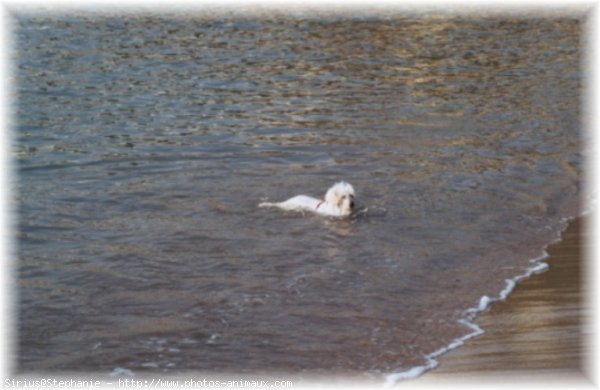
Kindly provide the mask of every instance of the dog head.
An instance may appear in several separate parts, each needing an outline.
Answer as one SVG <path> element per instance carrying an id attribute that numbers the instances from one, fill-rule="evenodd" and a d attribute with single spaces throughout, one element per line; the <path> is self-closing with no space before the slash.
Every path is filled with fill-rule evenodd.
<path id="1" fill-rule="evenodd" d="M 355 194 L 352 185 L 345 182 L 338 182 L 328 190 L 325 196 L 325 201 L 329 204 L 339 209 L 342 215 L 347 215 L 351 214 L 354 209 L 355 205 L 354 198 Z"/>

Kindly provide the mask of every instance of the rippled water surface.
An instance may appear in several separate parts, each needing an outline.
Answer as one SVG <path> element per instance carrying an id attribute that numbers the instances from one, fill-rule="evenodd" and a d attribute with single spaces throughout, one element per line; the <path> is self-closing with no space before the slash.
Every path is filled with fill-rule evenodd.
<path id="1" fill-rule="evenodd" d="M 470 331 L 456 321 L 485 294 L 497 295 L 507 279 L 524 271 L 564 226 L 563 218 L 579 215 L 584 141 L 580 117 L 582 20 L 577 18 L 398 16 L 371 18 L 345 17 L 188 17 L 73 15 L 49 16 L 18 14 L 15 20 L 16 129 L 14 133 L 15 188 L 18 228 L 18 369 L 111 372 L 118 367 L 136 372 L 254 372 L 260 370 L 303 372 L 397 372 L 424 363 L 424 356 Z M 352 218 L 342 220 L 256 207 L 261 200 L 282 200 L 298 193 L 321 197 L 332 183 L 344 179 L 355 186 L 361 211 Z"/>

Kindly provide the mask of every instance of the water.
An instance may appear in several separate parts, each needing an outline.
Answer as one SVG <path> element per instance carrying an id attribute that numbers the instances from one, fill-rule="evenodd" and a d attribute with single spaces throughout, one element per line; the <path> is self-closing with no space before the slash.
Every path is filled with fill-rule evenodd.
<path id="1" fill-rule="evenodd" d="M 59 15 L 15 14 L 16 126 L 14 144 L 18 260 L 18 368 L 22 371 L 72 371 L 108 373 L 127 369 L 134 373 L 223 372 L 365 373 L 377 376 L 427 366 L 430 354 L 474 331 L 464 321 L 466 310 L 478 305 L 482 296 L 497 296 L 510 278 L 527 272 L 546 245 L 558 237 L 566 218 L 580 214 L 584 137 L 581 120 L 581 20 L 574 16 L 548 18 L 416 16 L 363 17 L 265 17 Z M 339 179 L 352 183 L 362 212 L 343 220 L 257 207 L 259 201 L 279 201 L 298 194 L 320 196 Z"/>

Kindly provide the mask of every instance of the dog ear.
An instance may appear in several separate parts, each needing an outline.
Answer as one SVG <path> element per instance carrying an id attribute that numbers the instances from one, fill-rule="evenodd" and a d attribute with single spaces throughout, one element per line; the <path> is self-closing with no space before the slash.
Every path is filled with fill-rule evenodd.
<path id="1" fill-rule="evenodd" d="M 327 203 L 334 205 L 338 205 L 339 200 L 339 196 L 337 192 L 334 188 L 330 188 L 327 192 L 325 196 L 325 199 Z"/>
<path id="2" fill-rule="evenodd" d="M 341 196 L 340 197 L 338 193 L 336 193 L 337 205 L 338 208 L 341 208 L 343 204 L 343 200 Z"/>

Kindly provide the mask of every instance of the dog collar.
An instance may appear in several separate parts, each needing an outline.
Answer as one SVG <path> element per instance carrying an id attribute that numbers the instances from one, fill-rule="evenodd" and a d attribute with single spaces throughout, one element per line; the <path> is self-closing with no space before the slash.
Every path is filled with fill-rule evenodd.
<path id="1" fill-rule="evenodd" d="M 324 201 L 320 201 L 316 207 L 316 210 L 318 210 L 320 206 L 324 203 Z"/>

